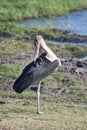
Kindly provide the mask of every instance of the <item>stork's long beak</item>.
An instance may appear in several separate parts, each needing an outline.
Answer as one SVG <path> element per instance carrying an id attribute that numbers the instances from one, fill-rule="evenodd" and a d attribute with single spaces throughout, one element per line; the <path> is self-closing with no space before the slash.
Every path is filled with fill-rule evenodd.
<path id="1" fill-rule="evenodd" d="M 34 46 L 38 45 L 37 44 L 37 39 L 35 38 L 34 42 Z"/>

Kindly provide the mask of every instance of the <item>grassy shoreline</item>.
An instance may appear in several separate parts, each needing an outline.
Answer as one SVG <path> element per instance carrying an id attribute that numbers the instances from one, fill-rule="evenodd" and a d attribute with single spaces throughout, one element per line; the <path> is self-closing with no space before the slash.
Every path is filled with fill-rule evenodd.
<path id="1" fill-rule="evenodd" d="M 79 10 L 86 8 L 87 8 L 87 0 L 76 0 L 78 1 L 74 0 L 70 1 L 71 0 L 53 0 L 55 1 L 51 0 L 50 1 L 48 0 L 37 0 L 39 1 L 35 0 L 34 1 L 30 0 L 24 0 L 26 1 L 17 0 L 19 1 L 15 0 L 10 1 L 8 0 L 2 0 L 4 1 L 0 3 L 0 21 L 15 21 L 24 19 L 28 18 L 39 17 L 44 17 L 42 16 L 48 17 L 58 15 L 63 15 L 69 13 L 70 11 Z"/>

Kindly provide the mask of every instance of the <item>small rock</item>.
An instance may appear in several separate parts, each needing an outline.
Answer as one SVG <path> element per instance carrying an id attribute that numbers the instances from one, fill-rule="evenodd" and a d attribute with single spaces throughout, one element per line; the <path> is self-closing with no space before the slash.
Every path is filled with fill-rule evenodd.
<path id="1" fill-rule="evenodd" d="M 78 74 L 80 73 L 78 69 L 75 70 L 76 74 L 80 75 Z"/>
<path id="2" fill-rule="evenodd" d="M 0 101 L 0 104 L 5 104 L 5 102 L 4 101 Z"/>
<path id="3" fill-rule="evenodd" d="M 78 66 L 76 67 L 85 67 L 85 63 L 81 61 L 77 61 L 76 65 Z"/>

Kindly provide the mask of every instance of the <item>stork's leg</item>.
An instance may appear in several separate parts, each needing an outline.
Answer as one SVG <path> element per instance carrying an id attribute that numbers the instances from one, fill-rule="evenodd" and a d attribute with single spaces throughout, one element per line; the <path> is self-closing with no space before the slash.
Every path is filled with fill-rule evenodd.
<path id="1" fill-rule="evenodd" d="M 40 111 L 40 94 L 41 82 L 39 82 L 37 92 L 37 114 L 42 114 L 44 113 Z"/>

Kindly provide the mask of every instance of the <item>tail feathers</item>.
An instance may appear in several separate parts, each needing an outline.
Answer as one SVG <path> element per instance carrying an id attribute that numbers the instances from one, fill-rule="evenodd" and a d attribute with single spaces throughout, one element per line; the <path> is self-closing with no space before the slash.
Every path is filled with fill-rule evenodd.
<path id="1" fill-rule="evenodd" d="M 27 87 L 28 89 L 29 84 L 30 86 L 32 81 L 33 75 L 32 77 L 33 72 L 32 74 L 33 68 L 34 63 L 32 62 L 26 66 L 20 76 L 18 77 L 13 86 L 13 89 L 18 93 L 22 93 Z"/>
<path id="2" fill-rule="evenodd" d="M 13 86 L 13 88 L 17 93 L 21 93 L 27 88 L 29 88 L 27 87 L 31 84 L 31 80 L 29 80 L 29 77 L 23 75 L 19 76 L 19 77 L 15 82 Z"/>

